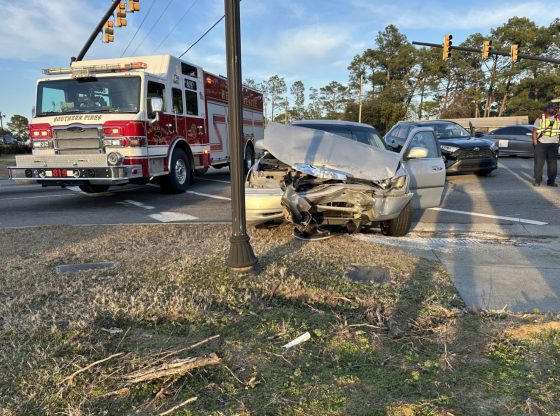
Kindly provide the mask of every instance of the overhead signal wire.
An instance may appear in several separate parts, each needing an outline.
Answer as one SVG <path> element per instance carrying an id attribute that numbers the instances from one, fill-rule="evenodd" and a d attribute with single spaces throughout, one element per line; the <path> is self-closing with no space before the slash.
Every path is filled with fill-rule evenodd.
<path id="1" fill-rule="evenodd" d="M 173 1 L 174 0 L 169 0 L 168 4 L 166 6 L 158 18 L 149 30 L 146 35 L 140 43 L 132 53 L 133 56 L 136 52 L 144 42 L 155 27 L 159 22 L 163 16 L 170 6 Z"/>
<path id="2" fill-rule="evenodd" d="M 153 53 L 154 53 L 158 50 L 174 31 L 187 15 L 188 13 L 194 6 L 198 1 L 199 0 L 194 0 L 184 13 L 179 20 L 168 33 L 155 49 Z"/>
<path id="3" fill-rule="evenodd" d="M 139 32 L 139 31 L 145 22 L 157 0 L 153 0 L 153 1 L 147 11 L 142 21 L 138 27 L 132 38 L 124 50 L 121 55 L 122 58 L 126 52 L 131 45 L 134 40 Z"/>
<path id="4" fill-rule="evenodd" d="M 225 18 L 225 15 L 224 15 L 214 23 L 205 33 L 201 36 L 186 50 L 180 55 L 179 54 L 179 58 L 180 58 L 193 48 L 197 43 L 201 40 L 219 23 Z"/>

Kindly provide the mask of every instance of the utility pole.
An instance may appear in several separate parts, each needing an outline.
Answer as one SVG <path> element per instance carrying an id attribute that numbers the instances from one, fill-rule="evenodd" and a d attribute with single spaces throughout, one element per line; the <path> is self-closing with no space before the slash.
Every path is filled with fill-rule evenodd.
<path id="1" fill-rule="evenodd" d="M 361 124 L 362 116 L 362 108 L 363 90 L 363 74 L 361 74 L 360 77 L 360 83 L 359 102 L 359 118 L 358 122 L 360 122 Z"/>
<path id="2" fill-rule="evenodd" d="M 240 24 L 240 0 L 224 0 L 225 8 L 227 75 L 229 110 L 229 118 L 228 129 L 231 153 L 230 160 L 231 184 L 232 228 L 232 235 L 230 239 L 230 250 L 226 263 L 232 271 L 242 273 L 251 271 L 256 263 L 257 259 L 250 244 L 250 239 L 246 231 L 246 222 L 242 140 L 243 134 L 241 55 Z"/>
<path id="3" fill-rule="evenodd" d="M 6 115 L 1 112 L 0 113 L 0 127 L 2 130 L 2 142 L 4 142 L 5 138 L 5 131 L 4 131 L 2 119 L 6 117 Z"/>
<path id="4" fill-rule="evenodd" d="M 288 100 L 286 97 L 285 102 L 285 124 L 288 124 Z"/>

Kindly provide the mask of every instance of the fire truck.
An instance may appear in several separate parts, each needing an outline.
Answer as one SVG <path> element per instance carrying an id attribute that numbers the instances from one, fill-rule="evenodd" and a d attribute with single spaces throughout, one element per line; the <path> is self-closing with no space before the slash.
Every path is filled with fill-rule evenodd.
<path id="1" fill-rule="evenodd" d="M 79 186 L 82 191 L 89 193 L 104 192 L 111 186 L 154 181 L 167 193 L 182 193 L 192 184 L 194 173 L 202 174 L 210 167 L 220 168 L 228 165 L 230 159 L 228 133 L 228 102 L 227 79 L 207 72 L 200 67 L 167 55 L 157 55 L 73 62 L 70 67 L 45 69 L 45 77 L 37 81 L 36 107 L 29 127 L 32 155 L 16 156 L 16 166 L 8 168 L 11 179 L 49 186 Z M 243 122 L 244 166 L 247 171 L 255 160 L 255 141 L 263 137 L 263 95 L 257 91 L 243 86 Z"/>

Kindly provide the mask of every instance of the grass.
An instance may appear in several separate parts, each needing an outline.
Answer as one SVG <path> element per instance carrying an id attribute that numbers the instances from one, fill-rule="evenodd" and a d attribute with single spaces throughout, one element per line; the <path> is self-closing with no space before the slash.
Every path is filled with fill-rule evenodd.
<path id="1" fill-rule="evenodd" d="M 241 276 L 230 274 L 224 263 L 229 245 L 229 228 L 216 225 L 160 225 L 117 227 L 57 227 L 0 230 L 0 416 L 31 414 L 96 415 L 161 414 L 193 397 L 198 399 L 180 407 L 172 414 L 183 415 L 495 415 L 507 414 L 560 415 L 560 330 L 558 316 L 542 314 L 518 315 L 467 312 L 442 265 L 394 250 L 343 237 L 312 243 L 292 239 L 290 227 L 252 231 L 252 243 L 259 260 L 257 274 Z M 200 357 L 216 353 L 223 363 L 143 383 L 127 384 L 124 375 L 177 358 Z M 343 276 L 352 263 L 388 267 L 392 279 L 386 283 L 354 283 Z M 86 271 L 73 275 L 57 275 L 54 270 L 58 264 L 119 261 L 118 269 Z M 286 351 L 281 346 L 307 331 L 312 339 Z M 88 365 L 118 353 L 122 354 L 86 369 Z M 188 350 L 183 349 L 215 335 L 213 339 Z"/>
<path id="2" fill-rule="evenodd" d="M 7 167 L 10 166 L 15 166 L 15 156 L 13 155 L 0 155 L 0 179 L 6 179 L 8 178 L 8 174 Z"/>

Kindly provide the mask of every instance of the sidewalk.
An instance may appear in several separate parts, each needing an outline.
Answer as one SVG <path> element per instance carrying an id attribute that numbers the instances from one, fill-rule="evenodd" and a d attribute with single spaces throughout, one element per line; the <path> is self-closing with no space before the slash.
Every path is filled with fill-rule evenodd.
<path id="1" fill-rule="evenodd" d="M 458 225 L 448 226 L 441 224 L 415 226 L 409 236 L 396 239 L 392 239 L 378 235 L 362 235 L 355 238 L 368 240 L 377 244 L 392 246 L 419 256 L 441 262 L 445 265 L 465 303 L 478 309 L 495 310 L 508 310 L 514 312 L 560 312 L 560 237 L 560 227 L 517 225 Z"/>

